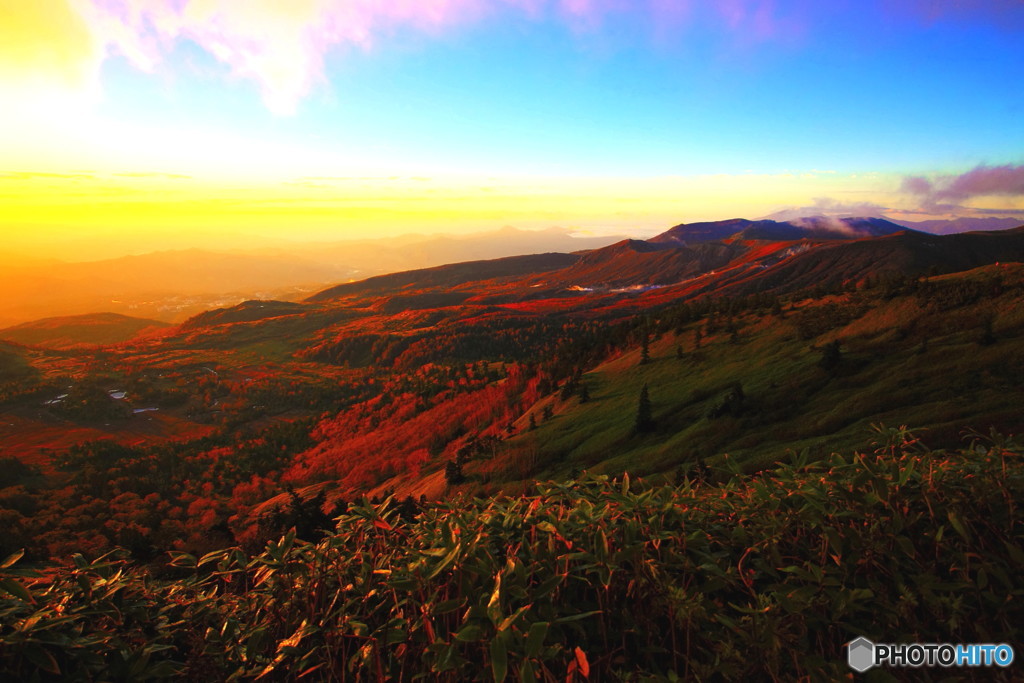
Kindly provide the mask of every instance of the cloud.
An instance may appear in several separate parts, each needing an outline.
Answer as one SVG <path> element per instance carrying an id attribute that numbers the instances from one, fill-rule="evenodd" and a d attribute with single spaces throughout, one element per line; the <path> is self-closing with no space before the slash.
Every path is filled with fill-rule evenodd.
<path id="1" fill-rule="evenodd" d="M 835 199 L 826 197 L 814 198 L 814 204 L 810 206 L 786 208 L 764 217 L 771 220 L 788 221 L 808 217 L 821 216 L 832 218 L 859 217 L 884 217 L 884 213 L 891 210 L 883 206 L 869 202 L 861 202 L 845 203 Z"/>
<path id="2" fill-rule="evenodd" d="M 141 71 L 152 72 L 165 62 L 178 41 L 191 41 L 228 67 L 232 77 L 257 82 L 267 107 L 277 114 L 292 114 L 299 101 L 325 82 L 325 59 L 330 50 L 343 46 L 370 49 L 380 37 L 407 26 L 426 33 L 477 20 L 488 8 L 485 0 L 287 0 L 245 0 L 70 0 L 85 19 L 94 35 L 111 53 L 121 55 Z"/>
<path id="3" fill-rule="evenodd" d="M 931 178 L 923 176 L 906 176 L 901 183 L 901 191 L 916 197 L 925 209 L 949 209 L 977 197 L 1024 197 L 1024 165 L 1007 164 L 1000 166 L 989 166 L 982 164 L 967 172 L 957 175 L 942 175 Z"/>
<path id="4" fill-rule="evenodd" d="M 166 66 L 178 42 L 191 41 L 226 66 L 232 78 L 257 84 L 267 107 L 277 114 L 292 114 L 302 100 L 328 84 L 326 62 L 329 55 L 346 49 L 373 50 L 410 32 L 435 36 L 513 14 L 530 21 L 559 23 L 576 34 L 620 35 L 622 21 L 638 19 L 649 27 L 652 39 L 666 43 L 678 41 L 683 28 L 721 36 L 727 46 L 749 47 L 771 42 L 793 45 L 810 32 L 811 25 L 841 11 L 809 0 L 579 0 L 30 0 L 0 0 L 7 24 L 8 7 L 46 6 L 42 15 L 62 17 L 60 25 L 84 21 L 88 29 L 86 49 L 94 55 L 85 61 L 94 78 L 103 55 L 121 55 L 142 71 L 153 72 Z M 891 0 L 882 7 L 920 23 L 949 18 L 959 21 L 982 21 L 1004 25 L 1021 23 L 1024 11 L 1019 0 Z M 39 44 L 39 55 L 52 53 L 52 45 Z"/>
<path id="5" fill-rule="evenodd" d="M 257 83 L 267 108 L 278 114 L 292 114 L 301 100 L 328 83 L 324 64 L 330 52 L 350 48 L 369 50 L 405 31 L 435 35 L 477 23 L 510 12 L 535 21 L 554 21 L 578 33 L 601 32 L 626 16 L 638 16 L 652 27 L 652 34 L 685 24 L 708 24 L 709 30 L 724 31 L 743 44 L 790 39 L 799 28 L 800 5 L 784 8 L 782 0 L 721 0 L 706 6 L 693 0 L 441 0 L 145 0 L 65 0 L 84 19 L 96 43 L 110 54 L 120 55 L 142 71 L 152 72 L 166 64 L 177 42 L 190 40 L 227 67 L 233 78 Z"/>

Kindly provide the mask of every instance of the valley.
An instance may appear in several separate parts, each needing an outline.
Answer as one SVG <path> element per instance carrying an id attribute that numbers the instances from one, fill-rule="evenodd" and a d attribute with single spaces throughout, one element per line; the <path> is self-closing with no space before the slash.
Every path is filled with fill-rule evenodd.
<path id="1" fill-rule="evenodd" d="M 538 480 L 627 473 L 669 482 L 692 470 L 756 472 L 795 457 L 871 448 L 874 425 L 909 426 L 932 448 L 957 448 L 971 431 L 1019 434 L 1024 316 L 1024 234 L 1019 230 L 940 237 L 911 232 L 877 219 L 839 225 L 736 221 L 678 227 L 650 241 L 629 240 L 589 252 L 513 257 L 398 273 L 329 288 L 301 302 L 253 301 L 200 314 L 175 327 L 106 318 L 130 328 L 124 340 L 105 345 L 98 320 L 61 320 L 19 329 L 21 343 L 5 342 L 0 430 L 4 455 L 34 468 L 0 497 L 14 532 L 4 550 L 27 544 L 33 557 L 59 556 L 88 541 L 96 551 L 124 544 L 126 532 L 146 559 L 168 548 L 263 542 L 268 515 L 293 492 L 326 508 L 363 496 L 430 499 L 523 492 Z M 93 501 L 127 497 L 138 507 L 127 524 L 113 511 L 96 511 L 87 530 L 68 522 Z M 638 432 L 636 418 L 641 392 L 649 397 L 649 426 Z"/>

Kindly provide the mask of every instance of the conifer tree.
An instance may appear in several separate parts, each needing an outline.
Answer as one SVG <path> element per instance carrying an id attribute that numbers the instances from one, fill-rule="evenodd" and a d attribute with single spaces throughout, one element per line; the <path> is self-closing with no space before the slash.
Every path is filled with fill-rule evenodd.
<path id="1" fill-rule="evenodd" d="M 996 340 L 993 329 L 993 322 L 991 317 L 987 317 L 983 323 L 983 328 L 978 340 L 978 345 L 987 346 L 994 344 Z"/>
<path id="2" fill-rule="evenodd" d="M 651 402 L 649 396 L 648 384 L 644 384 L 640 393 L 638 401 L 634 431 L 638 433 L 644 433 L 652 431 L 654 427 Z"/>
<path id="3" fill-rule="evenodd" d="M 822 353 L 822 357 L 819 362 L 820 367 L 827 371 L 832 371 L 839 365 L 842 359 L 841 343 L 837 339 L 825 345 Z"/>
<path id="4" fill-rule="evenodd" d="M 446 464 L 444 473 L 446 482 L 450 485 L 456 485 L 464 482 L 465 478 L 462 471 L 462 465 L 455 460 L 449 460 Z"/>

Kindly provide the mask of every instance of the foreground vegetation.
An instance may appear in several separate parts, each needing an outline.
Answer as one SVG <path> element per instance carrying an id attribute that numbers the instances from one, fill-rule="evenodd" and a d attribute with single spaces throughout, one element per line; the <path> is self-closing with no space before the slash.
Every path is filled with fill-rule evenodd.
<path id="1" fill-rule="evenodd" d="M 7 680 L 141 680 L 173 676 L 196 680 L 413 680 L 591 680 L 638 679 L 751 680 L 835 679 L 849 675 L 843 644 L 861 634 L 877 642 L 1020 642 L 1024 629 L 1024 530 L 1019 511 L 1024 502 L 1022 447 L 1002 437 L 977 438 L 958 452 L 928 450 L 904 430 L 879 430 L 877 449 L 871 454 L 833 455 L 812 462 L 807 453 L 752 476 L 719 469 L 683 473 L 674 485 L 586 476 L 576 482 L 540 485 L 523 496 L 404 505 L 393 501 L 353 503 L 320 540 L 300 540 L 292 531 L 254 555 L 234 548 L 197 557 L 177 551 L 165 567 L 136 566 L 117 551 L 94 560 L 77 555 L 69 566 L 26 566 L 11 556 L 0 571 L 0 678 Z M 992 677 L 1000 672 L 951 670 L 955 675 Z"/>

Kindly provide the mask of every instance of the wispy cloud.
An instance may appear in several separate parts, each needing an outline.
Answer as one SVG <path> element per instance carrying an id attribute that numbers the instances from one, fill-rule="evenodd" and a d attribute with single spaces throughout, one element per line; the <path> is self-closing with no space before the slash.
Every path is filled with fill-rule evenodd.
<path id="1" fill-rule="evenodd" d="M 798 219 L 806 217 L 822 216 L 832 218 L 857 217 L 883 217 L 888 208 L 873 202 L 845 202 L 827 197 L 819 197 L 814 199 L 814 203 L 809 206 L 785 208 L 765 217 L 769 219 L 785 221 Z"/>
<path id="2" fill-rule="evenodd" d="M 558 22 L 575 34 L 614 33 L 623 18 L 638 18 L 650 27 L 652 40 L 678 40 L 680 29 L 692 28 L 722 36 L 725 41 L 738 46 L 798 42 L 816 22 L 841 10 L 806 0 L 570 0 L 65 0 L 86 21 L 94 41 L 111 54 L 119 54 L 143 71 L 153 71 L 165 64 L 178 41 L 192 41 L 227 67 L 232 77 L 257 83 L 267 107 L 278 114 L 292 114 L 301 100 L 327 84 L 326 59 L 331 52 L 351 48 L 370 51 L 408 31 L 435 36 L 512 13 L 530 20 Z M 1005 25 L 1024 25 L 1024 4 L 1017 0 L 891 0 L 881 5 L 885 11 L 921 24 L 940 19 L 983 21 Z M 866 11 L 879 11 L 870 0 Z"/>
<path id="3" fill-rule="evenodd" d="M 943 175 L 930 177 L 920 176 L 908 176 L 903 179 L 901 186 L 902 191 L 915 197 L 921 202 L 923 208 L 931 210 L 953 208 L 962 203 L 978 197 L 1024 197 L 1024 165 L 1009 164 L 998 166 L 989 166 L 982 164 L 960 175 Z"/>
<path id="4" fill-rule="evenodd" d="M 228 67 L 233 77 L 258 83 L 266 106 L 275 113 L 291 114 L 303 98 L 327 83 L 325 60 L 332 51 L 347 48 L 370 50 L 405 30 L 435 35 L 485 21 L 507 11 L 538 21 L 556 21 L 576 32 L 599 32 L 626 15 L 639 16 L 652 26 L 652 36 L 668 27 L 699 23 L 733 36 L 742 43 L 788 40 L 799 25 L 798 12 L 780 0 L 724 0 L 708 5 L 688 0 L 450 0 L 245 0 L 67 0 L 85 19 L 95 39 L 111 54 L 121 55 L 142 71 L 154 71 L 166 62 L 177 41 L 192 41 Z"/>

